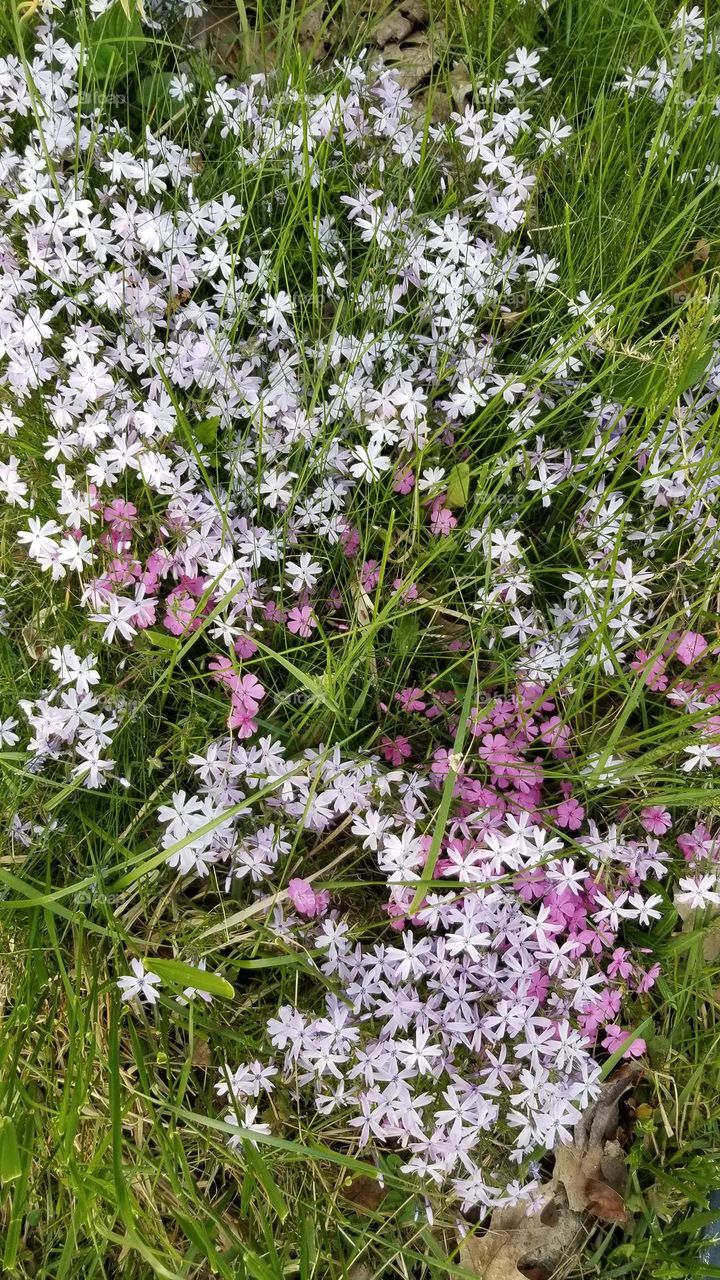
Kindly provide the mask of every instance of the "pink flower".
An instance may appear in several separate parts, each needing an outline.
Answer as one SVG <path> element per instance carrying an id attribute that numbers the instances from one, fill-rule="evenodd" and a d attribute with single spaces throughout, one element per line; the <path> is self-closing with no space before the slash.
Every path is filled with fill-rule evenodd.
<path id="1" fill-rule="evenodd" d="M 625 979 L 631 976 L 633 972 L 633 967 L 630 956 L 630 952 L 626 948 L 619 947 L 614 950 L 607 969 L 608 975 L 613 978 L 619 977 Z"/>
<path id="2" fill-rule="evenodd" d="M 257 729 L 258 725 L 254 718 L 265 695 L 264 687 L 251 672 L 243 675 L 236 672 L 230 659 L 225 655 L 219 655 L 210 661 L 209 667 L 213 672 L 215 679 L 222 683 L 229 689 L 231 696 L 231 707 L 228 719 L 228 728 L 237 730 L 240 738 L 249 738 Z"/>
<path id="3" fill-rule="evenodd" d="M 141 576 L 141 581 L 148 591 L 155 591 L 157 587 L 162 573 L 167 570 L 167 560 L 164 554 L 158 551 L 153 551 L 149 556 L 147 560 L 145 569 Z"/>
<path id="4" fill-rule="evenodd" d="M 439 507 L 435 504 L 431 512 L 430 521 L 430 526 L 432 533 L 436 536 L 447 536 L 457 524 L 457 519 L 448 508 L 443 507 Z"/>
<path id="5" fill-rule="evenodd" d="M 130 533 L 134 522 L 137 516 L 137 509 L 131 502 L 127 502 L 120 498 L 115 498 L 104 510 L 103 515 L 106 522 L 114 526 L 114 530 L 119 534 L 126 535 Z"/>
<path id="6" fill-rule="evenodd" d="M 260 703 L 266 694 L 262 685 L 253 674 L 248 673 L 237 678 L 233 687 L 233 701 L 240 706 L 245 707 L 252 715 L 256 712 Z"/>
<path id="7" fill-rule="evenodd" d="M 361 572 L 361 584 L 364 591 L 369 593 L 378 585 L 380 577 L 380 565 L 378 561 L 374 560 L 368 560 L 363 564 Z"/>
<path id="8" fill-rule="evenodd" d="M 263 611 L 263 616 L 266 621 L 279 623 L 281 624 L 285 622 L 286 616 L 283 610 L 272 599 L 266 602 Z"/>
<path id="9" fill-rule="evenodd" d="M 219 655 L 209 661 L 209 669 L 215 673 L 214 678 L 218 681 L 226 684 L 232 689 L 234 686 L 237 676 L 231 660 L 227 655 Z"/>
<path id="10" fill-rule="evenodd" d="M 426 707 L 423 691 L 417 687 L 408 687 L 395 694 L 395 698 L 406 712 L 424 711 Z"/>
<path id="11" fill-rule="evenodd" d="M 667 688 L 668 680 L 665 674 L 666 666 L 665 660 L 661 655 L 652 660 L 645 650 L 637 649 L 635 660 L 631 664 L 631 669 L 643 672 L 647 686 L 651 690 L 655 692 L 663 692 Z"/>
<path id="12" fill-rule="evenodd" d="M 546 712 L 553 712 L 555 705 L 552 698 L 546 698 L 544 686 L 538 683 L 524 680 L 518 682 L 518 699 L 524 708 L 528 710 L 533 707 Z"/>
<path id="13" fill-rule="evenodd" d="M 188 591 L 178 588 L 167 597 L 166 603 L 168 612 L 163 620 L 164 626 L 174 635 L 179 636 L 184 634 L 189 630 L 197 630 L 201 624 L 201 619 L 195 616 L 196 602 Z"/>
<path id="14" fill-rule="evenodd" d="M 487 761 L 493 769 L 516 761 L 507 738 L 502 734 L 496 734 L 488 733 L 483 736 L 482 743 L 478 750 L 480 757 Z"/>
<path id="15" fill-rule="evenodd" d="M 397 578 L 393 580 L 393 587 L 395 591 L 401 592 L 401 601 L 404 605 L 417 599 L 419 595 L 419 591 L 417 585 L 413 583 L 406 587 L 404 585 L 403 578 Z"/>
<path id="16" fill-rule="evenodd" d="M 257 647 L 253 640 L 247 635 L 242 635 L 234 643 L 234 650 L 239 659 L 247 659 L 253 656 L 257 651 Z"/>
<path id="17" fill-rule="evenodd" d="M 682 834 L 677 838 L 677 842 L 686 860 L 692 862 L 709 858 L 715 859 L 716 844 L 706 826 L 701 822 L 697 824 L 691 833 Z"/>
<path id="18" fill-rule="evenodd" d="M 287 627 L 289 631 L 303 638 L 308 638 L 312 633 L 316 626 L 312 608 L 310 605 L 302 605 L 288 610 L 287 619 Z"/>
<path id="19" fill-rule="evenodd" d="M 391 927 L 397 931 L 403 931 L 405 924 L 405 908 L 398 902 L 391 900 L 387 903 L 382 905 L 382 909 L 390 916 Z"/>
<path id="20" fill-rule="evenodd" d="M 708 647 L 708 643 L 702 634 L 691 631 L 686 631 L 681 634 L 679 642 L 675 650 L 675 656 L 686 666 L 691 665 L 700 658 Z"/>
<path id="21" fill-rule="evenodd" d="M 195 576 L 183 575 L 180 580 L 179 584 L 180 588 L 190 593 L 194 598 L 198 599 L 203 595 L 206 585 L 206 580 L 201 576 L 197 575 Z"/>
<path id="22" fill-rule="evenodd" d="M 138 562 L 131 561 L 128 557 L 119 555 L 112 560 L 107 570 L 106 575 L 107 580 L 117 586 L 128 585 L 134 580 L 136 567 L 139 568 Z"/>
<path id="23" fill-rule="evenodd" d="M 555 824 L 561 828 L 573 831 L 580 829 L 585 816 L 585 811 L 582 805 L 575 799 L 571 797 L 562 801 L 557 807 L 555 813 Z"/>
<path id="24" fill-rule="evenodd" d="M 437 748 L 433 753 L 431 767 L 431 772 L 436 778 L 441 779 L 447 776 L 451 768 L 450 759 L 450 752 L 445 748 Z"/>
<path id="25" fill-rule="evenodd" d="M 131 540 L 115 526 L 110 526 L 110 528 L 105 530 L 101 535 L 99 539 L 99 544 L 104 548 L 114 553 L 123 553 L 128 551 L 131 545 Z M 73 531 L 73 536 L 82 536 L 82 530 Z"/>
<path id="26" fill-rule="evenodd" d="M 344 554 L 347 558 L 351 559 L 356 556 L 360 546 L 360 536 L 358 530 L 349 525 L 343 532 L 340 537 L 340 544 Z"/>
<path id="27" fill-rule="evenodd" d="M 605 1027 L 605 1036 L 601 1043 L 611 1055 L 616 1052 L 627 1038 L 630 1033 L 615 1023 Z M 632 1058 L 641 1057 L 646 1051 L 646 1042 L 641 1038 L 637 1038 L 624 1050 L 623 1058 Z"/>
<path id="28" fill-rule="evenodd" d="M 672 825 L 672 820 L 668 810 L 660 806 L 651 806 L 642 810 L 641 815 L 641 822 L 645 830 L 650 834 L 660 836 L 666 833 Z"/>
<path id="29" fill-rule="evenodd" d="M 397 472 L 393 481 L 392 487 L 395 492 L 402 495 L 406 495 L 413 490 L 415 482 L 414 474 L 412 468 L 406 468 Z"/>
<path id="30" fill-rule="evenodd" d="M 287 892 L 295 908 L 300 914 L 310 918 L 322 915 L 327 911 L 330 896 L 328 891 L 323 891 L 316 893 L 309 882 L 301 878 L 293 878 L 288 883 Z"/>
<path id="31" fill-rule="evenodd" d="M 640 977 L 637 983 L 636 989 L 639 994 L 645 994 L 653 987 L 661 971 L 661 964 L 655 964 L 644 974 Z"/>
<path id="32" fill-rule="evenodd" d="M 409 758 L 412 753 L 409 741 L 406 737 L 398 736 L 393 739 L 386 736 L 381 740 L 380 749 L 381 753 L 385 760 L 392 764 L 395 768 L 402 765 L 404 759 Z"/>
<path id="33" fill-rule="evenodd" d="M 562 722 L 558 715 L 553 715 L 540 724 L 540 737 L 551 749 L 554 755 L 560 758 L 566 758 L 568 754 L 567 745 L 570 738 L 570 728 Z"/>
<path id="34" fill-rule="evenodd" d="M 156 620 L 156 613 L 157 599 L 151 596 L 145 597 L 145 588 L 141 586 L 136 594 L 137 606 L 133 619 L 135 625 L 140 629 L 144 629 L 153 625 Z"/>
<path id="35" fill-rule="evenodd" d="M 227 723 L 229 728 L 237 730 L 238 738 L 243 739 L 248 738 L 257 731 L 258 725 L 252 713 L 247 707 L 240 703 L 236 703 L 234 697 L 231 702 L 231 709 Z"/>

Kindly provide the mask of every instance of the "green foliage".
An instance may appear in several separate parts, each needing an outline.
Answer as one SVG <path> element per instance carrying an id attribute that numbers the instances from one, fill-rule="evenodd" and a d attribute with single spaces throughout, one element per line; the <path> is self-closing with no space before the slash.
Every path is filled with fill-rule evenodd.
<path id="1" fill-rule="evenodd" d="M 100 88 L 108 88 L 134 71 L 143 50 L 150 43 L 144 33 L 136 0 L 114 0 L 113 4 L 87 27 L 87 37 L 88 69 L 92 78 Z"/>
<path id="2" fill-rule="evenodd" d="M 149 967 L 165 982 L 181 987 L 191 987 L 217 997 L 230 1000 L 234 998 L 235 992 L 231 984 L 219 974 L 208 972 L 184 962 L 161 958 L 153 958 Z"/>

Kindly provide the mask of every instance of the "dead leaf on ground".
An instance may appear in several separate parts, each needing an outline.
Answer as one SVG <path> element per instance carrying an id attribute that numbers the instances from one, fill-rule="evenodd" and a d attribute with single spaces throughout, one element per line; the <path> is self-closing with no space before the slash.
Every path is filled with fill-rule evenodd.
<path id="1" fill-rule="evenodd" d="M 201 1068 L 207 1068 L 211 1066 L 213 1062 L 213 1055 L 209 1045 L 206 1041 L 199 1040 L 194 1043 L 192 1054 L 192 1065 Z"/>
<path id="2" fill-rule="evenodd" d="M 315 61 L 320 61 L 326 57 L 332 46 L 327 33 L 327 20 L 324 3 L 319 3 L 305 11 L 298 27 L 298 43 L 302 51 Z"/>
<path id="3" fill-rule="evenodd" d="M 415 89 L 431 74 L 439 58 L 443 44 L 442 30 L 437 26 L 431 31 L 413 31 L 403 40 L 387 44 L 382 51 L 383 63 L 395 71 L 402 86 L 408 91 Z"/>
<path id="4" fill-rule="evenodd" d="M 625 1223 L 627 1219 L 627 1211 L 623 1196 L 602 1179 L 590 1178 L 586 1181 L 585 1190 L 588 1212 L 594 1217 L 606 1223 Z"/>
<path id="5" fill-rule="evenodd" d="M 483 1280 L 525 1280 L 534 1273 L 552 1275 L 559 1264 L 577 1258 L 597 1221 L 620 1225 L 628 1219 L 624 1200 L 625 1168 L 622 1150 L 617 1140 L 620 1101 L 635 1085 L 642 1070 L 635 1064 L 630 1064 L 605 1085 L 598 1099 L 582 1116 L 575 1129 L 573 1143 L 556 1148 L 554 1172 L 530 1215 L 524 1205 L 494 1212 L 485 1234 L 466 1237 L 460 1247 L 460 1264 Z"/>
<path id="6" fill-rule="evenodd" d="M 449 77 L 451 97 L 456 110 L 462 111 L 468 101 L 473 100 L 474 88 L 470 72 L 465 62 L 461 60 L 454 63 L 452 70 Z"/>
<path id="7" fill-rule="evenodd" d="M 720 957 L 720 918 L 716 917 L 709 925 L 703 939 L 703 958 L 706 963 L 713 964 L 717 962 Z"/>
<path id="8" fill-rule="evenodd" d="M 424 122 L 429 112 L 429 120 L 432 125 L 443 124 L 449 120 L 453 110 L 453 103 L 447 94 L 434 85 L 429 89 L 413 95 L 412 104 L 412 112 L 420 122 Z"/>
<path id="9" fill-rule="evenodd" d="M 460 1247 L 460 1261 L 462 1266 L 484 1280 L 526 1280 L 526 1269 L 537 1268 L 551 1271 L 562 1257 L 579 1252 L 588 1232 L 581 1219 L 566 1206 L 559 1206 L 552 1225 L 543 1224 L 539 1213 L 529 1218 L 523 1206 L 497 1211 L 492 1215 L 491 1226 L 484 1235 L 467 1237 Z M 521 1271 L 520 1266 L 525 1260 L 528 1266 Z"/>
<path id="10" fill-rule="evenodd" d="M 381 19 L 373 31 L 373 43 L 382 50 L 389 43 L 402 41 L 412 32 L 426 26 L 428 21 L 428 10 L 425 4 L 421 3 L 417 0 L 406 0 Z"/>
<path id="11" fill-rule="evenodd" d="M 359 1208 L 374 1211 L 380 1206 L 387 1193 L 387 1189 L 375 1178 L 363 1174 L 350 1179 L 343 1184 L 341 1191 L 344 1199 L 350 1202 Z"/>

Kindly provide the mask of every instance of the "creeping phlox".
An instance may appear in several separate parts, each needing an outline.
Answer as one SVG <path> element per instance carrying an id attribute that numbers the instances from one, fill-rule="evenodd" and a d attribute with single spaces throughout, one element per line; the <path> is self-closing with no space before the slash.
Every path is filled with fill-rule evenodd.
<path id="1" fill-rule="evenodd" d="M 572 755 L 569 738 L 543 688 L 526 682 L 514 696 L 472 713 L 473 746 L 455 762 L 454 809 L 429 888 L 422 885 L 431 843 L 428 828 L 452 755 L 438 750 L 430 772 L 380 769 L 377 758 L 348 760 L 337 750 L 315 748 L 292 760 L 268 737 L 250 745 L 226 736 L 192 762 L 199 784 L 195 795 L 178 792 L 160 814 L 172 866 L 199 877 L 218 867 L 227 890 L 237 881 L 280 877 L 288 857 L 302 864 L 303 830 L 311 842 L 336 829 L 352 846 L 369 882 L 387 886 L 384 908 L 397 935 L 393 942 L 366 942 L 363 920 L 330 907 L 330 897 L 296 876 L 279 895 L 269 926 L 287 946 L 301 946 L 322 958 L 307 961 L 334 983 L 320 1015 L 284 1005 L 267 1024 L 268 1038 L 279 1054 L 260 1077 L 253 1064 L 223 1070 L 218 1092 L 235 1100 L 229 1121 L 252 1131 L 259 1096 L 281 1082 L 322 1115 L 351 1110 L 349 1125 L 361 1143 L 392 1142 L 406 1152 L 406 1170 L 454 1187 L 465 1207 L 504 1203 L 508 1178 L 495 1154 L 497 1129 L 512 1133 L 512 1159 L 520 1162 L 535 1150 L 567 1139 L 580 1113 L 599 1089 L 600 1067 L 593 1046 L 639 1053 L 645 1048 L 621 1023 L 624 999 L 649 991 L 659 971 L 650 958 L 623 945 L 618 933 L 628 921 L 644 927 L 659 918 L 663 897 L 655 891 L 670 857 L 652 831 L 668 829 L 665 811 L 647 810 L 640 839 L 590 821 L 568 785 L 557 807 L 545 806 L 544 762 Z M 561 836 L 561 828 L 584 828 L 573 839 Z M 262 789 L 264 801 L 242 806 Z"/>
<path id="2" fill-rule="evenodd" d="M 278 896 L 269 925 L 286 946 L 313 952 L 320 1010 L 282 1006 L 269 1021 L 262 1058 L 225 1069 L 218 1087 L 239 1152 L 246 1133 L 267 1134 L 261 1099 L 280 1084 L 322 1115 L 340 1112 L 359 1144 L 392 1143 L 405 1153 L 406 1170 L 453 1189 L 464 1208 L 503 1204 L 533 1189 L 532 1155 L 565 1139 L 599 1087 L 602 1051 L 643 1052 L 626 1016 L 658 976 L 638 932 L 660 917 L 673 820 L 661 805 L 602 821 L 603 798 L 621 787 L 627 761 L 586 746 L 563 711 L 563 672 L 577 657 L 604 678 L 621 670 L 654 697 L 689 714 L 694 737 L 677 763 L 684 770 L 711 768 L 720 754 L 708 639 L 688 626 L 657 638 L 657 606 L 678 556 L 695 566 L 716 555 L 720 465 L 704 432 L 720 396 L 720 347 L 711 340 L 701 382 L 680 392 L 673 412 L 627 456 L 634 409 L 589 388 L 613 347 L 613 305 L 581 291 L 564 302 L 574 329 L 531 363 L 503 342 L 504 325 L 557 291 L 559 264 L 535 247 L 527 219 L 543 164 L 561 163 L 573 131 L 562 117 L 544 117 L 541 54 L 521 48 L 466 109 L 426 131 L 395 76 L 364 61 L 337 63 L 305 94 L 259 75 L 238 86 L 223 76 L 205 93 L 184 72 L 171 89 L 177 102 L 192 102 L 238 180 L 232 191 L 215 190 L 199 156 L 149 124 L 138 139 L 78 91 L 83 49 L 45 15 L 26 69 L 13 57 L 0 60 L 0 359 L 0 489 L 26 562 L 4 592 L 11 615 L 31 571 L 83 609 L 84 644 L 49 649 L 56 687 L 20 704 L 34 735 L 23 741 L 14 716 L 0 724 L 3 742 L 95 789 L 121 784 L 108 752 L 128 710 L 102 682 L 93 644 L 117 673 L 148 633 L 178 657 L 193 646 L 211 694 L 227 697 L 227 733 L 176 767 L 195 776 L 160 807 L 161 845 L 172 871 L 221 891 Z M 273 645 L 293 646 L 295 668 L 322 633 L 346 630 L 368 593 L 383 592 L 402 609 L 421 602 L 421 587 L 383 547 L 360 564 L 360 526 L 380 493 L 426 549 L 454 543 L 471 457 L 466 436 L 482 413 L 508 444 L 486 462 L 490 515 L 462 536 L 465 556 L 484 566 L 474 598 L 483 644 L 507 655 L 513 678 L 467 718 L 465 751 L 453 751 L 462 700 L 443 677 L 388 693 L 379 747 L 347 754 L 332 744 L 291 752 L 266 729 L 283 705 L 269 690 Z M 306 853 L 336 830 L 378 894 L 371 941 L 352 901 L 335 903 Z M 541 588 L 533 544 L 538 512 L 549 522 L 561 492 L 577 558 L 549 597 Z M 681 847 L 689 861 L 675 901 L 691 910 L 720 902 L 715 839 L 701 820 Z M 310 192 L 317 215 L 311 249 L 284 271 L 270 228 Z M 676 21 L 679 71 L 716 48 L 694 8 Z M 585 418 L 580 448 L 559 449 L 544 420 L 567 401 Z M 119 982 L 124 1000 L 155 1005 L 163 994 L 149 957 Z M 434 847 L 435 816 L 446 781 L 453 791 L 443 839 Z M 422 157 L 436 177 L 431 203 L 412 184 Z M 660 93 L 660 69 L 624 86 Z M 457 635 L 447 642 L 452 661 L 470 642 Z M 554 787 L 552 765 L 577 777 Z"/>

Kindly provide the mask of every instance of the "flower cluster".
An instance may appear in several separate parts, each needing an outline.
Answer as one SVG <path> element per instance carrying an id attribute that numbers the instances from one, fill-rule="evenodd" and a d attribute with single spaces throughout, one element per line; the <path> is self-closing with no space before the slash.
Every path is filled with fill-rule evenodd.
<path id="1" fill-rule="evenodd" d="M 86 636 L 117 674 L 154 645 L 180 666 L 190 651 L 208 703 L 222 708 L 201 749 L 175 764 L 158 816 L 166 865 L 192 889 L 275 903 L 269 926 L 280 948 L 307 952 L 316 983 L 303 1008 L 284 1005 L 269 1020 L 258 1060 L 225 1069 L 218 1088 L 231 1127 L 266 1135 L 261 1099 L 281 1086 L 322 1115 L 341 1114 L 361 1145 L 392 1142 L 405 1153 L 405 1170 L 453 1189 L 464 1209 L 500 1205 L 533 1188 L 533 1156 L 565 1139 L 599 1088 L 602 1052 L 643 1053 L 642 1040 L 628 1041 L 628 1005 L 640 1004 L 659 973 L 641 938 L 669 903 L 662 886 L 677 845 L 690 863 L 674 901 L 691 909 L 720 903 L 715 838 L 703 821 L 675 838 L 670 810 L 627 796 L 628 763 L 586 736 L 567 709 L 577 668 L 602 685 L 619 674 L 637 701 L 689 713 L 694 740 L 677 751 L 680 770 L 704 770 L 720 759 L 712 644 L 675 580 L 675 564 L 708 565 L 717 549 L 720 463 L 706 431 L 720 399 L 720 351 L 707 305 L 689 334 L 670 332 L 627 352 L 611 301 L 567 288 L 528 222 L 544 166 L 564 164 L 573 126 L 545 111 L 541 53 L 522 47 L 462 111 L 426 129 L 395 75 L 366 61 L 336 63 L 304 92 L 261 75 L 239 85 L 222 76 L 204 93 L 183 73 L 170 93 L 197 113 L 206 145 L 239 180 L 225 191 L 181 132 L 148 124 L 137 136 L 79 91 L 88 53 L 68 22 L 42 17 L 26 65 L 0 59 L 0 361 L 0 488 L 24 563 L 7 590 L 7 610 L 22 610 L 24 582 L 39 578 L 77 608 Z M 476 625 L 457 609 L 438 653 L 395 683 L 372 657 L 373 717 L 365 744 L 290 746 L 277 671 L 301 673 L 323 701 L 322 657 L 384 610 L 399 620 L 443 611 L 424 578 L 441 554 L 471 583 Z M 48 649 L 57 687 L 20 704 L 33 735 L 22 741 L 14 716 L 0 723 L 0 742 L 24 748 L 36 770 L 53 760 L 87 788 L 125 784 L 106 753 L 127 709 L 101 692 L 101 662 L 66 644 Z M 367 891 L 362 904 L 332 899 L 323 852 L 339 836 Z M 716 48 L 695 9 L 677 19 L 677 76 Z M 636 368 L 651 366 L 672 390 L 670 414 L 644 422 Z M 158 1003 L 161 978 L 137 959 L 120 983 L 123 999 Z M 563 336 L 513 343 L 514 324 L 567 312 Z M 663 100 L 665 74 L 660 64 L 623 85 Z M 480 649 L 491 673 L 463 712 L 464 686 Z M 546 550 L 560 525 L 574 556 L 554 569 Z M 559 413 L 575 414 L 581 428 L 571 448 L 556 431 Z M 286 263 L 310 207 L 309 247 Z M 481 470 L 486 497 L 461 521 Z M 623 395 L 623 361 L 633 363 L 633 394 Z M 392 506 L 392 529 L 376 518 L 383 502 Z M 680 617 L 666 622 L 670 582 Z"/>
<path id="2" fill-rule="evenodd" d="M 263 738 L 256 747 L 225 737 L 192 762 L 200 785 L 197 797 L 178 794 L 161 813 L 171 865 L 205 876 L 210 865 L 223 866 L 226 889 L 237 878 L 284 878 L 278 862 L 304 863 L 305 839 L 287 839 L 292 826 L 316 836 L 344 829 L 369 880 L 386 885 L 385 911 L 398 934 L 395 942 L 370 942 L 352 912 L 326 914 L 330 897 L 302 878 L 289 877 L 286 894 L 299 915 L 286 914 L 279 899 L 271 926 L 283 943 L 321 953 L 317 974 L 333 980 L 321 1016 L 284 1006 L 268 1024 L 268 1037 L 283 1058 L 260 1079 L 253 1068 L 235 1067 L 220 1087 L 231 1090 L 242 1130 L 255 1127 L 258 1095 L 280 1080 L 323 1115 L 350 1108 L 360 1142 L 393 1142 L 406 1149 L 406 1170 L 453 1186 L 465 1206 L 504 1203 L 507 1179 L 491 1146 L 498 1125 L 511 1130 L 516 1161 L 567 1136 L 599 1086 L 600 1068 L 592 1047 L 643 1052 L 621 1023 L 625 998 L 650 990 L 659 968 L 622 943 L 619 932 L 629 923 L 644 927 L 659 918 L 663 897 L 654 887 L 666 874 L 669 854 L 654 833 L 637 838 L 589 820 L 568 785 L 558 806 L 546 805 L 544 761 L 571 755 L 570 734 L 543 688 L 526 684 L 485 713 L 475 709 L 468 724 L 474 743 L 462 758 L 438 750 L 430 772 L 378 771 L 377 760 L 345 760 L 337 750 L 309 749 L 301 759 L 286 759 L 279 743 Z M 453 769 L 453 812 L 428 884 L 429 820 L 437 805 L 437 790 Z M 663 810 L 647 809 L 641 818 L 647 833 L 666 832 L 671 822 Z M 562 826 L 583 831 L 570 841 L 557 832 Z M 415 714 L 421 714 L 420 690 L 412 690 Z"/>
<path id="3" fill-rule="evenodd" d="M 108 707 L 108 698 L 99 698 L 91 691 L 101 678 L 94 657 L 81 658 L 70 645 L 50 649 L 49 662 L 58 680 L 56 687 L 33 700 L 20 699 L 19 705 L 34 733 L 26 745 L 31 768 L 37 770 L 56 760 L 72 761 L 71 775 L 86 787 L 97 788 L 105 786 L 112 775 L 114 760 L 105 755 L 124 709 L 121 699 L 114 698 L 115 707 Z M 13 734 L 7 741 L 17 741 L 17 735 Z"/>

